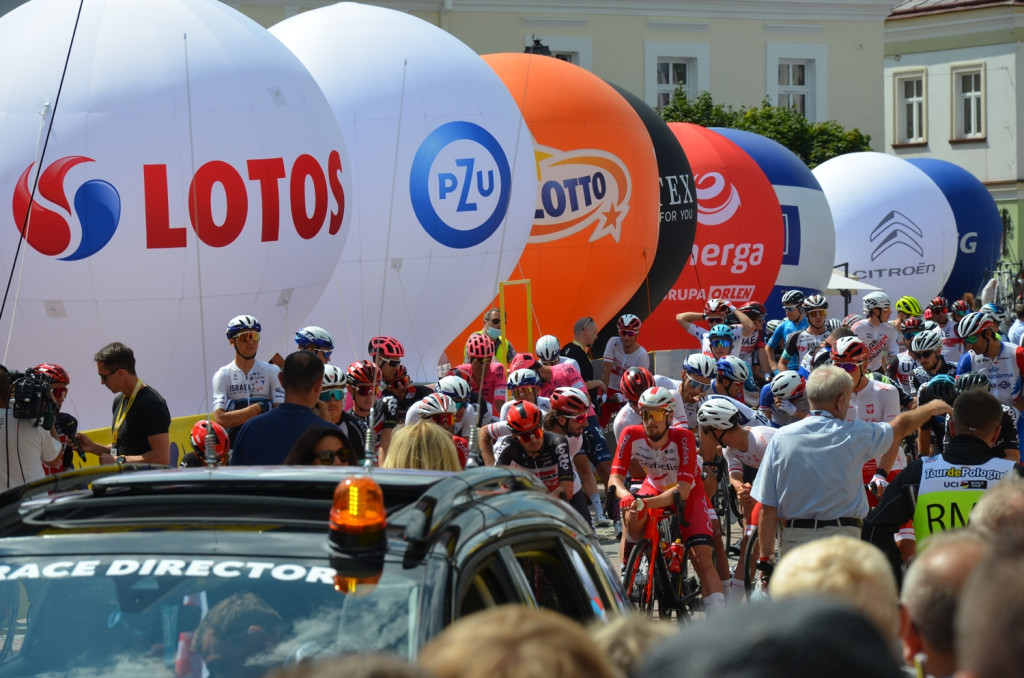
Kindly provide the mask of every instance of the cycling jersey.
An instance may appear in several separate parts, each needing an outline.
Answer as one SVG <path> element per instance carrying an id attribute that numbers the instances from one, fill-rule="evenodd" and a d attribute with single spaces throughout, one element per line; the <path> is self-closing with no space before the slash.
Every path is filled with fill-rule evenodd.
<path id="1" fill-rule="evenodd" d="M 650 360 L 648 352 L 641 346 L 637 345 L 633 352 L 627 354 L 623 348 L 621 340 L 617 335 L 608 340 L 603 356 L 605 363 L 611 365 L 611 375 L 607 385 L 609 389 L 618 390 L 622 374 L 631 367 L 642 367 L 646 369 L 650 369 Z"/>
<path id="2" fill-rule="evenodd" d="M 872 325 L 869 319 L 862 319 L 853 325 L 852 329 L 857 337 L 863 341 L 869 352 L 868 369 L 872 371 L 880 371 L 887 362 L 889 357 L 898 353 L 896 341 L 897 330 L 889 323 L 882 323 L 876 327 Z"/>
<path id="3" fill-rule="evenodd" d="M 374 447 L 379 449 L 381 432 L 386 429 L 394 429 L 401 421 L 398 417 L 398 402 L 393 396 L 385 395 L 375 400 L 372 411 L 373 419 Z M 343 412 L 341 421 L 338 425 L 347 431 L 351 438 L 353 434 L 360 442 L 358 449 L 363 449 L 368 424 L 366 418 L 358 415 L 353 412 Z"/>
<path id="4" fill-rule="evenodd" d="M 756 361 L 756 354 L 760 349 L 765 347 L 765 340 L 763 330 L 755 330 L 752 334 L 746 337 L 741 336 L 738 342 L 738 356 L 746 362 L 753 365 Z"/>
<path id="5" fill-rule="evenodd" d="M 701 352 L 708 356 L 712 355 L 710 343 L 709 331 L 697 325 L 691 323 L 687 329 L 689 333 L 700 341 L 701 345 Z M 739 356 L 743 339 L 741 325 L 731 325 L 730 328 L 732 332 L 732 342 L 730 350 L 730 355 Z"/>
<path id="6" fill-rule="evenodd" d="M 981 371 L 986 373 L 990 381 L 990 390 L 993 395 L 1002 402 L 1012 406 L 1015 401 L 1021 397 L 1021 377 L 1016 358 L 1017 347 L 1004 342 L 1000 342 L 1000 350 L 995 359 L 976 354 L 972 351 L 965 352 L 957 365 L 957 375 L 964 374 L 973 371 Z"/>
<path id="7" fill-rule="evenodd" d="M 956 329 L 957 324 L 951 318 L 943 325 L 938 325 L 944 338 L 941 352 L 946 361 L 952 364 L 956 364 L 965 352 L 965 345 L 963 341 L 959 336 Z"/>
<path id="8" fill-rule="evenodd" d="M 792 333 L 786 341 L 783 357 L 787 360 L 787 369 L 795 370 L 807 355 L 813 354 L 814 350 L 824 345 L 829 333 L 823 330 L 820 334 L 814 334 L 808 329 Z M 779 369 L 783 369 L 780 364 Z"/>
<path id="9" fill-rule="evenodd" d="M 274 404 L 284 403 L 284 391 L 279 378 L 280 370 L 277 366 L 255 359 L 248 373 L 242 371 L 233 361 L 217 370 L 212 379 L 212 411 L 220 409 L 229 410 L 229 402 L 253 399 L 264 399 Z"/>
<path id="10" fill-rule="evenodd" d="M 456 369 L 462 370 L 465 374 L 469 375 L 469 384 L 471 391 L 471 401 L 476 402 L 478 395 L 482 392 L 484 401 L 490 405 L 490 414 L 495 416 L 499 413 L 495 405 L 495 400 L 506 400 L 506 375 L 504 366 L 500 363 L 492 361 L 488 366 L 483 379 L 482 387 L 476 383 L 470 363 L 459 365 Z"/>
<path id="11" fill-rule="evenodd" d="M 396 399 L 397 405 L 397 416 L 400 421 L 404 421 L 410 408 L 428 395 L 434 392 L 431 388 L 423 385 L 410 384 L 397 394 L 389 390 L 387 393 Z"/>
<path id="12" fill-rule="evenodd" d="M 787 318 L 776 329 L 767 342 L 767 348 L 772 351 L 777 347 L 784 345 L 784 343 L 792 333 L 803 331 L 809 327 L 809 323 L 805 314 L 796 324 Z"/>
<path id="13" fill-rule="evenodd" d="M 580 484 L 569 454 L 569 446 L 566 437 L 546 430 L 543 434 L 543 444 L 539 452 L 534 455 L 527 452 L 520 441 L 514 435 L 506 435 L 499 440 L 494 449 L 495 465 L 521 469 L 535 476 L 545 487 L 549 493 L 555 491 L 562 482 L 573 482 L 572 495 L 580 490 Z"/>
<path id="14" fill-rule="evenodd" d="M 790 424 L 802 418 L 796 415 L 800 413 L 806 413 L 810 411 L 809 403 L 805 395 L 784 402 L 790 402 L 797 410 L 792 413 L 781 411 L 775 406 L 775 397 L 771 390 L 771 383 L 762 387 L 759 398 L 759 409 L 762 414 L 770 418 L 771 425 L 776 428 Z"/>
<path id="15" fill-rule="evenodd" d="M 743 451 L 729 447 L 723 448 L 723 453 L 728 464 L 728 473 L 743 473 L 743 467 L 759 468 L 768 445 L 777 429 L 763 426 L 755 426 L 747 429 L 747 450 Z"/>
<path id="16" fill-rule="evenodd" d="M 622 432 L 626 427 L 642 424 L 642 419 L 639 413 L 632 407 L 628 405 L 624 405 L 616 414 L 613 424 L 613 435 L 617 441 L 620 437 Z M 686 428 L 691 428 L 687 419 L 685 406 L 683 405 L 681 396 L 677 392 L 675 393 L 676 405 L 677 408 L 673 416 L 672 426 Z M 657 384 L 659 387 L 672 388 L 661 384 Z M 668 381 L 673 381 L 665 377 L 660 377 Z"/>
<path id="17" fill-rule="evenodd" d="M 625 427 L 619 440 L 611 470 L 611 474 L 626 476 L 631 460 L 635 459 L 642 465 L 647 474 L 640 491 L 650 494 L 659 494 L 680 484 L 690 488 L 697 482 L 697 444 L 693 433 L 686 429 L 669 427 L 667 432 L 668 440 L 661 448 L 654 448 L 646 437 L 643 425 Z"/>
<path id="18" fill-rule="evenodd" d="M 896 386 L 872 379 L 868 379 L 867 384 L 861 391 L 852 394 L 850 405 L 845 417 L 847 421 L 885 422 L 890 423 L 900 412 L 899 399 Z M 872 475 L 877 468 L 881 454 L 865 465 L 866 473 L 869 471 Z M 902 468 L 903 463 L 897 462 L 892 470 L 896 468 Z M 871 476 L 866 476 L 869 481 Z"/>
<path id="19" fill-rule="evenodd" d="M 916 393 L 919 387 L 915 387 L 912 381 L 912 375 L 916 368 L 923 370 L 923 368 L 919 368 L 916 360 L 910 355 L 909 351 L 902 351 L 894 358 L 889 362 L 886 368 L 886 376 L 894 380 L 903 393 L 912 396 Z"/>
<path id="20" fill-rule="evenodd" d="M 943 361 L 939 364 L 937 371 L 933 374 L 929 372 L 924 368 L 918 365 L 911 371 L 910 382 L 911 394 L 915 395 L 919 395 L 920 389 L 929 382 L 935 375 L 944 374 L 955 378 L 957 368 L 954 364 Z"/>

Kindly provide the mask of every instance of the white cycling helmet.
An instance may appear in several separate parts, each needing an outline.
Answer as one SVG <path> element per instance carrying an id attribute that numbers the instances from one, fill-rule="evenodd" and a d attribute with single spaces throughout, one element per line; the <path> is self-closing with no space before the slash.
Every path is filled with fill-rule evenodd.
<path id="1" fill-rule="evenodd" d="M 911 350 L 916 353 L 941 349 L 943 342 L 943 335 L 938 331 L 924 331 L 917 334 L 913 339 L 911 343 Z"/>
<path id="2" fill-rule="evenodd" d="M 308 326 L 297 331 L 295 335 L 295 342 L 299 347 L 308 346 L 312 346 L 318 349 L 330 351 L 334 349 L 334 344 L 333 339 L 329 333 L 321 327 L 315 326 Z"/>
<path id="3" fill-rule="evenodd" d="M 517 369 L 509 374 L 506 385 L 508 389 L 514 389 L 526 387 L 538 387 L 541 383 L 538 375 L 534 370 L 528 369 Z"/>
<path id="4" fill-rule="evenodd" d="M 739 410 L 730 400 L 723 398 L 713 398 L 704 401 L 700 406 L 697 413 L 697 422 L 702 426 L 718 430 L 730 430 L 739 418 Z"/>
<path id="5" fill-rule="evenodd" d="M 865 295 L 863 302 L 863 310 L 865 315 L 869 315 L 872 310 L 891 307 L 891 301 L 889 296 L 885 292 L 877 291 Z"/>
<path id="6" fill-rule="evenodd" d="M 560 345 L 558 339 L 553 335 L 544 335 L 538 339 L 535 345 L 535 356 L 543 363 L 553 363 L 558 361 L 559 357 Z"/>
<path id="7" fill-rule="evenodd" d="M 644 391 L 640 396 L 638 403 L 639 410 L 658 410 L 673 413 L 675 410 L 675 396 L 673 391 L 669 389 L 655 386 Z"/>
<path id="8" fill-rule="evenodd" d="M 322 380 L 322 390 L 341 388 L 347 385 L 347 373 L 337 366 L 330 364 L 325 364 L 324 368 L 324 372 Z"/>
<path id="9" fill-rule="evenodd" d="M 228 339 L 232 339 L 238 334 L 245 331 L 250 331 L 261 332 L 261 324 L 253 315 L 239 315 L 231 319 L 228 323 L 226 333 Z"/>
<path id="10" fill-rule="evenodd" d="M 437 391 L 448 396 L 457 402 L 462 402 L 469 399 L 471 392 L 470 386 L 462 377 L 451 375 L 439 379 Z"/>
<path id="11" fill-rule="evenodd" d="M 787 400 L 798 397 L 805 392 L 805 380 L 797 371 L 787 370 L 779 373 L 772 379 L 770 389 L 774 397 L 776 397 L 782 400 Z"/>
<path id="12" fill-rule="evenodd" d="M 701 353 L 693 353 L 687 357 L 683 365 L 683 372 L 710 379 L 716 375 L 716 365 L 715 360 L 711 357 Z"/>
<path id="13" fill-rule="evenodd" d="M 424 419 L 443 414 L 455 414 L 457 409 L 454 401 L 449 397 L 442 393 L 436 392 L 428 395 L 421 400 L 419 404 L 418 411 L 419 416 Z"/>

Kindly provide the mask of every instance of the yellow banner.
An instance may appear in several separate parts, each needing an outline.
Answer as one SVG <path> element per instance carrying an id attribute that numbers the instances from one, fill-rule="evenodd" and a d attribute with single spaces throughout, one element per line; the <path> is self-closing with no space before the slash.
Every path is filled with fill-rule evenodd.
<path id="1" fill-rule="evenodd" d="M 192 450 L 190 438 L 192 428 L 196 421 L 207 418 L 207 414 L 196 414 L 172 418 L 169 431 L 170 445 L 170 466 L 177 466 L 181 461 L 184 455 Z M 90 439 L 100 444 L 109 445 L 111 441 L 111 432 L 110 427 L 83 431 Z M 75 454 L 74 459 L 74 468 L 78 468 L 94 466 L 98 466 L 98 458 L 94 455 L 87 455 L 84 462 Z"/>

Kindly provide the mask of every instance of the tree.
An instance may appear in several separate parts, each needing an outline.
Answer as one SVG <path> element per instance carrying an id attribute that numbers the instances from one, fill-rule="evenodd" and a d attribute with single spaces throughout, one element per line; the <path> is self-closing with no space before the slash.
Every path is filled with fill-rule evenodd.
<path id="1" fill-rule="evenodd" d="M 707 127 L 725 127 L 746 130 L 773 139 L 799 156 L 804 163 L 813 168 L 831 158 L 845 153 L 870 150 L 870 136 L 862 133 L 859 129 L 847 130 L 835 121 L 812 123 L 793 108 L 773 106 L 766 96 L 757 107 L 734 107 L 714 102 L 709 92 L 702 92 L 692 101 L 679 86 L 668 104 L 662 110 L 661 115 L 665 121 L 689 122 Z"/>

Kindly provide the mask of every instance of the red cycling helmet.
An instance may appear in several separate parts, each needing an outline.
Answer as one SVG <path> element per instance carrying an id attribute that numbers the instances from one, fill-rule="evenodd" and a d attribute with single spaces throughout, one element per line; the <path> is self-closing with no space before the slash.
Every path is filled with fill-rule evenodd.
<path id="1" fill-rule="evenodd" d="M 636 316 L 628 313 L 619 317 L 617 321 L 617 332 L 628 331 L 639 332 L 642 324 L 641 320 Z"/>
<path id="2" fill-rule="evenodd" d="M 536 357 L 531 353 L 518 353 L 509 365 L 509 373 L 522 369 L 532 370 L 537 372 L 540 365 Z"/>
<path id="3" fill-rule="evenodd" d="M 528 401 L 517 401 L 510 407 L 506 417 L 506 422 L 510 429 L 515 433 L 526 433 L 534 430 L 541 426 L 542 420 L 542 416 L 540 410 L 537 405 Z"/>
<path id="4" fill-rule="evenodd" d="M 216 440 L 214 450 L 221 465 L 227 464 L 227 460 L 229 445 L 229 438 L 227 432 L 220 424 L 206 420 L 199 420 L 193 425 L 190 436 L 191 444 L 194 452 L 205 466 L 206 462 L 206 438 L 211 424 Z"/>
<path id="5" fill-rule="evenodd" d="M 69 384 L 70 380 L 69 376 L 65 369 L 58 364 L 46 363 L 38 364 L 34 369 L 35 371 L 48 379 L 53 383 Z"/>
<path id="6" fill-rule="evenodd" d="M 950 311 L 956 313 L 965 315 L 972 312 L 971 306 L 964 300 L 961 299 L 954 302 L 950 307 Z"/>
<path id="7" fill-rule="evenodd" d="M 408 374 L 406 367 L 400 364 L 396 369 L 396 373 L 389 386 L 394 389 L 399 389 L 407 387 L 411 384 L 411 379 Z"/>
<path id="8" fill-rule="evenodd" d="M 368 384 L 372 385 L 379 384 L 382 379 L 382 374 L 380 368 L 371 362 L 366 360 L 360 360 L 350 364 L 347 371 L 349 384 Z"/>
<path id="9" fill-rule="evenodd" d="M 372 357 L 382 357 L 388 359 L 399 359 L 405 356 L 404 346 L 397 339 L 387 336 L 375 336 L 369 341 L 368 348 L 368 354 Z"/>
<path id="10" fill-rule="evenodd" d="M 555 389 L 550 398 L 551 408 L 558 412 L 572 416 L 583 414 L 588 411 L 590 403 L 589 398 L 585 391 L 575 387 L 559 387 Z"/>
<path id="11" fill-rule="evenodd" d="M 494 342 L 488 337 L 484 335 L 474 333 L 469 336 L 466 345 L 466 350 L 470 359 L 476 358 L 490 359 L 494 356 L 495 350 Z"/>
<path id="12" fill-rule="evenodd" d="M 648 389 L 654 386 L 654 381 L 653 376 L 650 371 L 642 367 L 630 367 L 623 375 L 620 381 L 619 389 L 630 403 L 637 403 L 641 394 Z"/>
<path id="13" fill-rule="evenodd" d="M 929 302 L 928 308 L 933 310 L 933 312 L 944 312 L 948 310 L 950 305 L 947 299 L 941 296 L 937 296 Z"/>

